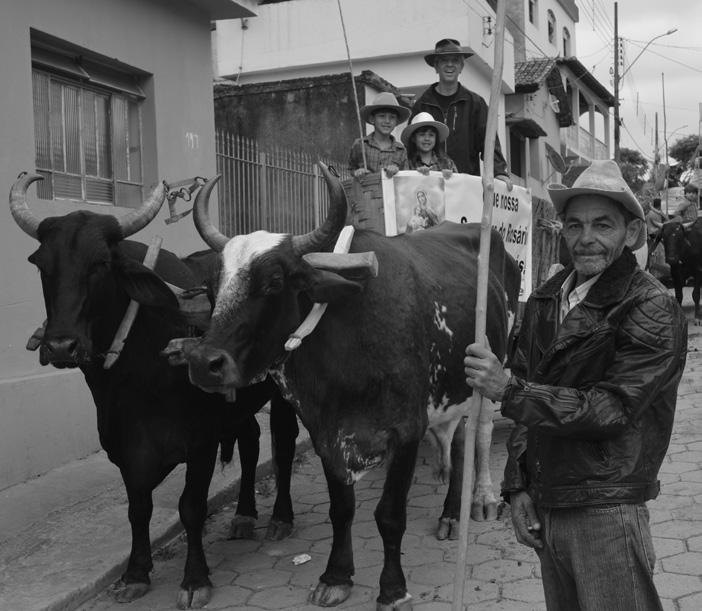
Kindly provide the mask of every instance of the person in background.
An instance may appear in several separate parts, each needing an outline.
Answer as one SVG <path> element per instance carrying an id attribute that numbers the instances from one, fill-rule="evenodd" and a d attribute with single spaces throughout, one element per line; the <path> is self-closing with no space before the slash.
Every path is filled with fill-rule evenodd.
<path id="1" fill-rule="evenodd" d="M 407 162 L 406 150 L 402 143 L 397 141 L 392 134 L 397 125 L 408 119 L 410 111 L 399 104 L 395 96 L 389 92 L 382 92 L 375 97 L 372 104 L 363 106 L 360 110 L 362 120 L 374 126 L 374 131 L 362 138 L 356 139 L 352 145 L 349 157 L 349 166 L 352 174 L 356 177 L 385 170 L 387 176 L 391 177 L 401 169 L 405 169 Z M 363 151 L 365 151 L 365 167 Z"/>
<path id="2" fill-rule="evenodd" d="M 663 610 L 653 579 L 655 557 L 646 502 L 659 494 L 658 473 L 670 442 L 678 390 L 687 353 L 687 321 L 680 307 L 664 286 L 638 266 L 632 251 L 642 246 L 646 238 L 643 210 L 613 160 L 596 161 L 578 177 L 571 188 L 551 184 L 547 190 L 560 217 L 572 263 L 533 292 L 528 300 L 510 375 L 490 350 L 477 342 L 468 346 L 464 362 L 468 385 L 490 399 L 501 402 L 501 413 L 515 422 L 509 441 L 502 493 L 511 506 L 512 521 L 518 541 L 537 550 L 548 611 L 624 611 Z"/>
<path id="3" fill-rule="evenodd" d="M 684 186 L 683 195 L 684 199 L 676 210 L 674 215 L 681 217 L 683 223 L 687 223 L 694 222 L 698 217 L 699 210 L 698 207 L 698 188 L 694 185 L 690 183 Z"/>
<path id="4" fill-rule="evenodd" d="M 408 169 L 415 169 L 426 175 L 431 171 L 442 171 L 444 178 L 448 179 L 458 169 L 453 161 L 444 151 L 442 146 L 448 135 L 448 127 L 443 123 L 437 121 L 428 113 L 423 112 L 416 115 L 404 129 L 401 136 L 402 141 L 407 150 L 408 164 Z"/>
<path id="5" fill-rule="evenodd" d="M 487 104 L 483 98 L 460 84 L 459 77 L 463 69 L 465 60 L 474 54 L 464 50 L 456 39 L 443 39 L 436 42 L 434 51 L 424 56 L 427 64 L 435 69 L 438 75 L 439 81 L 429 86 L 419 97 L 414 104 L 411 118 L 420 113 L 429 113 L 436 121 L 444 123 L 448 128 L 449 132 L 445 142 L 446 153 L 455 163 L 459 172 L 480 176 L 480 162 L 483 151 L 487 119 Z M 506 183 L 509 190 L 513 188 L 509 177 L 506 162 L 501 152 L 499 141 L 496 137 L 494 153 L 494 176 Z"/>

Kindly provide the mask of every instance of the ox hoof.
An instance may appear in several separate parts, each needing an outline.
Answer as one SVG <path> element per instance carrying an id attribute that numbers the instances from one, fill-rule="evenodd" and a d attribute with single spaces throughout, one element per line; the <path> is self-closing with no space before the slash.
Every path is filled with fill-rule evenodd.
<path id="1" fill-rule="evenodd" d="M 436 536 L 438 540 L 454 540 L 458 539 L 459 527 L 459 520 L 451 518 L 443 517 L 439 521 L 439 525 Z"/>
<path id="2" fill-rule="evenodd" d="M 330 585 L 324 583 L 320 581 L 316 588 L 309 597 L 309 602 L 315 605 L 323 607 L 330 607 L 338 605 L 345 601 L 350 596 L 352 586 L 348 584 Z"/>
<path id="3" fill-rule="evenodd" d="M 407 592 L 403 598 L 388 604 L 378 602 L 376 606 L 376 611 L 409 611 L 413 609 L 412 598 L 410 594 Z"/>
<path id="4" fill-rule="evenodd" d="M 114 600 L 119 603 L 129 603 L 144 596 L 149 590 L 151 586 L 147 583 L 140 582 L 126 583 L 121 579 L 113 584 L 109 591 L 109 593 Z"/>
<path id="5" fill-rule="evenodd" d="M 476 500 L 471 505 L 471 519 L 478 521 L 487 521 L 496 520 L 498 515 L 497 506 L 497 502 L 494 500 L 486 501 Z"/>
<path id="6" fill-rule="evenodd" d="M 250 516 L 236 515 L 234 519 L 231 522 L 229 536 L 230 539 L 255 539 L 254 529 L 255 527 L 256 519 Z"/>
<path id="7" fill-rule="evenodd" d="M 269 540 L 278 541 L 286 538 L 291 535 L 293 528 L 293 524 L 291 523 L 276 519 L 271 519 L 268 526 L 266 534 L 266 539 Z"/>
<path id="8" fill-rule="evenodd" d="M 196 609 L 203 608 L 208 604 L 211 599 L 212 594 L 212 590 L 211 586 L 207 585 L 198 588 L 186 590 L 182 588 L 179 591 L 176 603 L 177 609 Z"/>

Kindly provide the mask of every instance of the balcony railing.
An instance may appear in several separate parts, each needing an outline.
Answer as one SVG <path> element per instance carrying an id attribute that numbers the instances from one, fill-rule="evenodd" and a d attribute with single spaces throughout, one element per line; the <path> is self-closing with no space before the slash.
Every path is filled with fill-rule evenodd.
<path id="1" fill-rule="evenodd" d="M 590 160 L 603 159 L 608 159 L 609 156 L 606 144 L 594 137 L 592 133 L 580 126 L 573 125 L 566 128 L 566 144 L 572 151 L 581 156 Z"/>

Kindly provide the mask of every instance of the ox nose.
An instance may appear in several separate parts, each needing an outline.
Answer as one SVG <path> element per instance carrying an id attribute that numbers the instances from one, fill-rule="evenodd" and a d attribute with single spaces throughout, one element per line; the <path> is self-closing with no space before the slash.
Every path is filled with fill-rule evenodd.
<path id="1" fill-rule="evenodd" d="M 78 358 L 78 340 L 75 338 L 53 338 L 45 340 L 44 344 L 49 362 L 76 362 Z"/>
<path id="2" fill-rule="evenodd" d="M 219 387 L 229 385 L 233 385 L 236 381 L 236 368 L 233 359 L 225 350 L 202 345 L 194 348 L 189 356 L 190 373 L 191 381 L 201 387 L 215 386 Z"/>

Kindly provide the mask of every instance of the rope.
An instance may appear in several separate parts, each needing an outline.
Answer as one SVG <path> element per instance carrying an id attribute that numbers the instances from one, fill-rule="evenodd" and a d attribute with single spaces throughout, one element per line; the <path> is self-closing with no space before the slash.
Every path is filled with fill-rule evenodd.
<path id="1" fill-rule="evenodd" d="M 364 169 L 368 169 L 367 164 L 365 148 L 363 144 L 363 139 L 364 135 L 363 128 L 363 124 L 361 120 L 359 103 L 353 72 L 352 62 L 348 42 L 341 4 L 341 0 L 337 0 L 342 29 L 343 33 L 347 56 L 354 98 L 356 112 L 361 142 L 361 149 Z"/>

